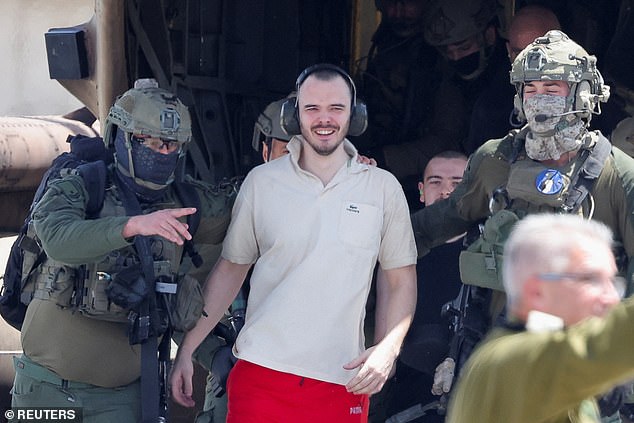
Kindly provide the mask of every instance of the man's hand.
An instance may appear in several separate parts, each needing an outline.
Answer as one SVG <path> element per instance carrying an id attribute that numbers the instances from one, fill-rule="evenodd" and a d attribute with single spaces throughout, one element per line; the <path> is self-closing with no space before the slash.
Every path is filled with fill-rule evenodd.
<path id="1" fill-rule="evenodd" d="M 192 384 L 193 372 L 193 364 L 191 355 L 179 350 L 179 351 L 172 367 L 169 380 L 169 384 L 171 393 L 171 398 L 177 403 L 185 407 L 192 407 L 196 404 L 192 398 L 193 388 Z"/>
<path id="2" fill-rule="evenodd" d="M 366 156 L 359 154 L 357 159 L 358 163 L 363 164 L 365 164 L 371 166 L 377 166 L 377 162 L 374 158 L 370 158 Z"/>
<path id="3" fill-rule="evenodd" d="M 435 370 L 434 381 L 431 391 L 433 395 L 442 395 L 446 393 L 450 392 L 453 383 L 455 367 L 455 361 L 451 358 L 448 357 L 441 363 L 437 366 Z"/>
<path id="4" fill-rule="evenodd" d="M 387 348 L 381 348 L 378 344 L 368 349 L 357 358 L 343 366 L 345 369 L 350 370 L 361 367 L 356 376 L 350 380 L 346 386 L 346 389 L 353 394 L 365 394 L 372 395 L 380 391 L 390 375 L 396 358 Z"/>
<path id="5" fill-rule="evenodd" d="M 122 234 L 124 238 L 129 238 L 138 235 L 150 236 L 157 235 L 177 244 L 182 245 L 185 240 L 190 240 L 192 237 L 188 230 L 188 225 L 178 220 L 181 217 L 196 213 L 196 208 L 176 208 L 174 209 L 166 209 L 143 215 L 131 216 L 123 229 Z"/>

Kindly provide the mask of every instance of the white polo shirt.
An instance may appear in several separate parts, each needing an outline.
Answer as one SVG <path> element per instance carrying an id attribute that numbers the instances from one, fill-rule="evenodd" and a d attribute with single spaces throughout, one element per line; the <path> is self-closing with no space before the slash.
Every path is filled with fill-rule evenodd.
<path id="1" fill-rule="evenodd" d="M 290 154 L 253 169 L 243 183 L 233 209 L 231 224 L 224 242 L 222 256 L 232 262 L 242 264 L 254 263 L 245 324 L 234 346 L 234 352 L 238 358 L 275 370 L 339 384 L 346 384 L 359 370 L 347 371 L 342 366 L 364 352 L 363 329 L 366 303 L 374 267 L 378 259 L 385 270 L 415 264 L 417 255 L 407 203 L 400 184 L 392 174 L 379 168 L 357 163 L 357 151 L 347 139 L 344 146 L 350 158 L 326 186 L 314 175 L 301 169 L 298 164 L 302 143 L 301 137 L 295 137 L 288 143 Z"/>

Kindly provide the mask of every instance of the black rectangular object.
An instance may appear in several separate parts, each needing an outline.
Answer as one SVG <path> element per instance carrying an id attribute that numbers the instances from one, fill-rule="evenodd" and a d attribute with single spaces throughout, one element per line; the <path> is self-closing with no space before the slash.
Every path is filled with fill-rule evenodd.
<path id="1" fill-rule="evenodd" d="M 84 31 L 76 28 L 51 28 L 45 35 L 45 39 L 49 69 L 49 75 L 51 79 L 66 80 L 73 80 L 86 78 L 89 74 L 88 67 L 88 62 L 84 39 Z"/>

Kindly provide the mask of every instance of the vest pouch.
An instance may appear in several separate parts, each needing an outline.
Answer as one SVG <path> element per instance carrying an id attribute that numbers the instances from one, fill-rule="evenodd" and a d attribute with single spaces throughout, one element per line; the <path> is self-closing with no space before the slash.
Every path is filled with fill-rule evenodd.
<path id="1" fill-rule="evenodd" d="M 520 220 L 515 213 L 509 210 L 500 210 L 486 220 L 481 236 L 466 249 L 461 252 L 459 259 L 459 266 L 462 283 L 473 285 L 500 291 L 504 291 L 502 280 L 503 246 L 513 227 Z"/>
<path id="2" fill-rule="evenodd" d="M 53 301 L 58 305 L 64 308 L 70 307 L 74 292 L 74 285 L 77 273 L 76 269 L 70 267 L 49 259 L 36 270 L 35 275 L 35 282 L 33 285 L 34 290 L 33 297 L 44 300 Z M 27 281 L 27 291 L 22 292 L 23 297 L 27 295 L 30 288 L 30 281 Z"/>
<path id="3" fill-rule="evenodd" d="M 169 314 L 171 325 L 174 330 L 185 332 L 193 328 L 203 313 L 204 303 L 203 294 L 199 282 L 189 275 L 185 275 L 180 278 L 177 289 L 176 295 L 170 295 L 170 301 Z"/>
<path id="4" fill-rule="evenodd" d="M 109 273 L 91 270 L 88 274 L 81 292 L 83 293 L 82 300 L 79 310 L 84 316 L 101 320 L 123 323 L 128 321 L 129 309 L 118 305 L 110 299 L 107 290 L 113 282 L 113 278 Z"/>
<path id="5" fill-rule="evenodd" d="M 36 276 L 39 270 L 35 268 L 40 265 L 45 257 L 40 257 L 43 253 L 42 249 L 36 236 L 32 221 L 27 225 L 27 232 L 19 240 L 19 248 L 21 252 L 22 261 L 20 271 L 21 276 L 20 285 L 20 302 L 25 305 L 28 305 L 35 294 L 36 280 Z"/>

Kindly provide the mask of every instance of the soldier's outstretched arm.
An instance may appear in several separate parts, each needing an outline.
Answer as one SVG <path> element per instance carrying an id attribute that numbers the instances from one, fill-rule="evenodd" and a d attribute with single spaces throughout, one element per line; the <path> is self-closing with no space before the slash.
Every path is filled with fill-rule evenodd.
<path id="1" fill-rule="evenodd" d="M 343 367 L 347 369 L 360 368 L 356 376 L 351 379 L 346 386 L 347 390 L 355 394 L 374 394 L 381 390 L 387 379 L 398 355 L 404 339 L 412 320 L 416 303 L 416 275 L 415 264 L 392 269 L 384 270 L 385 276 L 385 283 L 387 298 L 385 309 L 382 313 L 385 320 L 385 334 L 379 343 L 368 349 L 358 357 Z M 378 297 L 377 302 L 382 301 Z"/>
<path id="2" fill-rule="evenodd" d="M 179 208 L 159 210 L 145 215 L 141 215 L 131 216 L 123 228 L 122 234 L 124 238 L 130 238 L 137 235 L 142 235 L 147 236 L 158 235 L 181 246 L 185 240 L 190 240 L 192 237 L 188 230 L 188 225 L 178 220 L 178 218 L 190 215 L 196 212 L 196 208 L 191 207 L 187 208 Z"/>
<path id="3" fill-rule="evenodd" d="M 195 326 L 185 336 L 180 346 L 171 372 L 170 379 L 171 394 L 174 401 L 186 407 L 191 407 L 195 405 L 192 396 L 193 391 L 192 382 L 193 371 L 192 354 L 209 333 L 220 320 L 236 296 L 252 264 L 238 264 L 226 260 L 221 257 L 216 264 L 207 279 L 204 289 L 204 300 L 205 304 L 204 313 Z"/>

